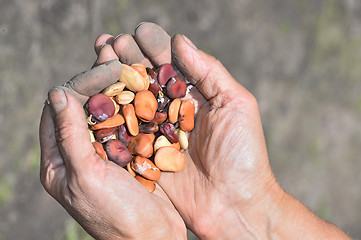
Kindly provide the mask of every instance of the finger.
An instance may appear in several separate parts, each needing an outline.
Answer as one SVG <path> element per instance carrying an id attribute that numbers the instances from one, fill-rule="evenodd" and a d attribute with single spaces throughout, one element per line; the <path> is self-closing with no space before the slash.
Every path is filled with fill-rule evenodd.
<path id="1" fill-rule="evenodd" d="M 217 96 L 226 93 L 237 91 L 239 97 L 249 96 L 251 94 L 235 80 L 220 62 L 220 61 L 198 49 L 184 35 L 175 35 L 172 40 L 172 47 L 173 59 L 178 68 L 192 84 L 196 86 L 197 88 L 207 100 L 211 100 Z M 218 100 L 227 100 L 223 98 L 218 98 Z M 216 103 L 222 105 L 221 101 Z"/>
<path id="2" fill-rule="evenodd" d="M 81 104 L 85 104 L 85 103 L 89 97 L 103 90 L 103 89 L 119 80 L 122 72 L 122 65 L 118 60 L 114 60 L 98 66 L 86 72 L 80 74 L 74 77 L 68 82 L 64 85 L 70 89 L 75 96 L 80 102 Z"/>
<path id="3" fill-rule="evenodd" d="M 104 46 L 106 44 L 112 45 L 114 40 L 114 36 L 113 36 L 109 34 L 101 34 L 96 40 L 94 44 L 94 49 L 98 57 L 100 51 L 103 45 Z"/>
<path id="4" fill-rule="evenodd" d="M 106 44 L 102 46 L 99 52 L 98 58 L 97 59 L 94 64 L 92 68 L 99 65 L 103 64 L 112 60 L 118 60 L 118 56 L 115 53 L 112 46 L 108 44 Z"/>
<path id="5" fill-rule="evenodd" d="M 63 161 L 58 150 L 57 143 L 55 138 L 54 129 L 54 123 L 50 111 L 50 107 L 46 104 L 43 109 L 43 113 L 42 113 L 39 131 L 40 144 L 41 148 L 40 173 L 40 178 L 41 182 L 44 187 L 52 196 L 60 201 L 62 195 L 59 191 L 66 186 L 65 169 Z"/>
<path id="6" fill-rule="evenodd" d="M 115 52 L 119 58 L 120 61 L 125 64 L 130 65 L 134 63 L 140 63 L 146 66 L 147 67 L 152 67 L 152 65 L 150 62 L 144 55 L 132 36 L 128 34 L 122 34 L 117 37 L 114 41 L 113 46 Z"/>
<path id="7" fill-rule="evenodd" d="M 144 23 L 139 24 L 135 31 L 135 39 L 137 43 L 143 52 L 150 60 L 154 64 L 158 67 L 165 63 L 171 63 L 171 39 L 169 35 L 159 26 L 153 23 L 144 22 Z"/>
<path id="8" fill-rule="evenodd" d="M 55 136 L 60 154 L 64 161 L 66 169 L 71 173 L 76 173 L 87 172 L 87 169 L 92 166 L 95 160 L 95 151 L 91 143 L 83 108 L 74 96 L 64 87 L 55 87 L 50 90 L 48 97 L 55 122 Z"/>

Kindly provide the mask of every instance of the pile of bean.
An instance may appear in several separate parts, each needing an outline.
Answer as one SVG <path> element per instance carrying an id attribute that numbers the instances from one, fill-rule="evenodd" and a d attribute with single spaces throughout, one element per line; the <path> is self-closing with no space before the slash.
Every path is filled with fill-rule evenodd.
<path id="1" fill-rule="evenodd" d="M 171 64 L 164 64 L 155 71 L 141 64 L 137 63 L 130 66 L 122 64 L 123 70 L 119 81 L 105 89 L 101 92 L 92 96 L 84 107 L 88 117 L 87 120 L 93 145 L 98 155 L 105 160 L 110 160 L 124 168 L 152 193 L 156 188 L 155 182 L 161 177 L 161 171 L 177 172 L 183 170 L 185 163 L 185 158 L 182 151 L 188 148 L 188 141 L 187 132 L 192 131 L 194 124 L 195 107 L 192 100 L 185 98 L 191 85 L 182 78 L 177 75 Z"/>

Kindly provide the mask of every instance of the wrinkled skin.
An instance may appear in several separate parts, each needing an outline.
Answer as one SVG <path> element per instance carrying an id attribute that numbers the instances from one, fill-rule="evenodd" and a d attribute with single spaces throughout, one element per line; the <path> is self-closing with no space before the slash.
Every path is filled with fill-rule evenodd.
<path id="1" fill-rule="evenodd" d="M 137 27 L 134 38 L 125 33 L 114 39 L 109 35 L 100 35 L 95 44 L 95 49 L 98 54 L 98 58 L 91 71 L 77 77 L 68 85 L 72 92 L 66 92 L 68 106 L 52 118 L 49 107 L 45 105 L 40 131 L 42 147 L 42 182 L 49 193 L 62 204 L 75 219 L 79 221 L 88 232 L 94 236 L 104 237 L 105 227 L 112 226 L 113 230 L 123 236 L 134 236 L 149 234 L 153 222 L 173 222 L 171 230 L 180 233 L 184 230 L 184 224 L 170 202 L 172 202 L 188 227 L 200 237 L 210 235 L 216 230 L 222 215 L 234 211 L 241 202 L 243 209 L 233 212 L 243 218 L 250 206 L 260 204 L 276 184 L 269 166 L 260 118 L 255 98 L 244 88 L 232 78 L 219 61 L 201 51 L 195 49 L 180 35 L 176 35 L 172 40 L 166 32 L 157 25 L 145 23 Z M 190 136 L 190 144 L 186 156 L 186 167 L 181 173 L 163 173 L 158 182 L 159 186 L 153 195 L 146 193 L 131 176 L 114 164 L 101 160 L 95 153 L 90 143 L 81 106 L 89 97 L 117 80 L 121 70 L 118 63 L 108 61 L 118 59 L 127 64 L 139 62 L 148 67 L 158 67 L 162 64 L 172 62 L 187 79 L 197 87 L 192 89 L 191 96 L 196 106 L 197 115 L 194 129 Z M 145 199 L 147 203 L 146 214 L 137 211 L 137 202 Z M 142 219 L 136 230 L 132 225 L 134 219 L 127 219 L 127 214 L 133 217 Z M 113 202 L 121 203 L 119 209 L 112 208 L 106 213 L 107 205 Z M 54 102 L 58 95 L 57 91 L 50 91 L 49 96 L 50 103 Z M 122 220 L 118 230 L 111 223 Z M 124 218 L 107 216 L 111 213 L 117 213 Z M 77 113 L 69 117 L 71 109 Z M 86 156 L 87 165 L 81 163 Z M 159 211 L 164 214 L 150 214 Z M 152 215 L 160 219 L 150 219 Z M 79 102 L 70 93 L 75 94 Z M 81 143 L 82 151 L 78 150 Z M 72 139 L 75 135 L 80 137 Z"/>
<path id="2" fill-rule="evenodd" d="M 207 237 L 217 230 L 218 221 L 233 211 L 242 218 L 247 218 L 249 207 L 261 204 L 281 192 L 269 166 L 266 148 L 257 103 L 254 97 L 242 86 L 236 82 L 219 61 L 203 52 L 192 47 L 192 43 L 188 43 L 182 35 L 177 35 L 171 39 L 169 35 L 157 25 L 144 23 L 136 29 L 134 38 L 125 34 L 118 37 L 113 44 L 113 50 L 104 47 L 99 52 L 98 61 L 102 62 L 112 60 L 115 53 L 119 59 L 127 64 L 135 62 L 140 62 L 146 65 L 158 67 L 165 63 L 173 63 L 188 80 L 198 88 L 192 88 L 191 95 L 196 104 L 196 118 L 195 127 L 190 136 L 190 145 L 186 154 L 187 160 L 185 168 L 182 172 L 174 173 L 162 173 L 162 177 L 158 182 L 175 206 L 190 229 L 200 237 Z M 104 40 L 98 39 L 96 45 L 104 44 Z M 154 46 L 155 41 L 159 44 Z"/>
<path id="3" fill-rule="evenodd" d="M 112 61 L 106 65 L 102 65 L 75 77 L 64 87 L 58 87 L 49 91 L 49 104 L 44 105 L 40 126 L 41 162 L 40 178 L 45 189 L 52 196 L 80 223 L 87 232 L 97 239 L 186 239 L 186 229 L 183 221 L 162 189 L 158 187 L 152 195 L 124 169 L 109 161 L 102 160 L 96 153 L 91 143 L 84 112 L 82 106 L 89 97 L 117 80 L 122 72 L 121 64 L 117 61 Z"/>
<path id="4" fill-rule="evenodd" d="M 189 228 L 201 239 L 264 239 L 273 237 L 279 217 L 289 211 L 278 211 L 287 195 L 279 186 L 274 177 L 270 167 L 257 103 L 254 97 L 230 75 L 218 60 L 199 50 L 184 36 L 176 35 L 172 38 L 160 27 L 151 23 L 142 23 L 137 27 L 134 35 L 122 34 L 115 38 L 107 33 L 99 36 L 95 43 L 95 50 L 98 56 L 94 69 L 69 84 L 76 98 L 67 92 L 68 107 L 51 117 L 49 106 L 45 106 L 40 129 L 42 156 L 41 179 L 46 190 L 65 207 L 68 211 L 89 233 L 98 238 L 109 239 L 113 237 L 126 238 L 170 239 L 185 238 L 185 225 Z M 155 192 L 151 195 L 127 173 L 111 162 L 106 162 L 97 157 L 91 145 L 84 116 L 81 112 L 81 106 L 88 97 L 114 82 L 120 73 L 121 69 L 114 70 L 111 66 L 120 64 L 109 61 L 117 59 L 126 64 L 141 63 L 148 67 L 158 67 L 165 63 L 172 63 L 180 73 L 196 86 L 191 92 L 190 97 L 195 102 L 196 110 L 195 126 L 190 136 L 188 149 L 185 153 L 186 163 L 184 170 L 176 173 L 162 173 Z M 53 91 L 49 95 L 50 105 L 54 108 L 58 93 Z M 307 209 L 296 203 L 293 208 L 310 215 Z M 286 223 L 299 219 L 291 217 Z M 70 117 L 70 110 L 77 113 Z M 289 228 L 281 227 L 282 231 Z"/>

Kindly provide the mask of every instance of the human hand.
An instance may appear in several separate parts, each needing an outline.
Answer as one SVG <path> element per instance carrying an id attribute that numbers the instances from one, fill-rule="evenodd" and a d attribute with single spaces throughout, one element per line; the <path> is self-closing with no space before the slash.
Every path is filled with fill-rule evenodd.
<path id="1" fill-rule="evenodd" d="M 97 65 L 118 57 L 121 62 L 128 64 L 139 62 L 149 67 L 158 67 L 165 63 L 172 63 L 191 83 L 195 85 L 190 94 L 196 104 L 197 113 L 195 127 L 190 136 L 190 143 L 189 148 L 185 153 L 187 159 L 185 169 L 176 173 L 163 173 L 158 183 L 165 192 L 181 215 L 187 225 L 197 236 L 208 238 L 216 237 L 216 233 L 223 232 L 223 236 L 231 236 L 233 230 L 240 230 L 229 227 L 238 225 L 234 220 L 235 216 L 241 224 L 246 218 L 249 229 L 246 225 L 243 234 L 256 234 L 255 225 L 260 223 L 259 219 L 252 224 L 253 215 L 257 213 L 259 218 L 264 217 L 263 204 L 271 204 L 281 191 L 270 169 L 259 113 L 256 100 L 247 90 L 234 80 L 219 61 L 194 47 L 187 39 L 180 35 L 176 35 L 172 40 L 168 34 L 156 24 L 144 23 L 136 28 L 134 39 L 131 35 L 124 34 L 114 38 L 107 34 L 100 36 L 95 43 L 95 49 L 98 55 Z"/>
<path id="2" fill-rule="evenodd" d="M 143 23 L 136 28 L 135 35 L 123 34 L 115 38 L 108 34 L 101 35 L 95 42 L 95 50 L 98 56 L 95 66 L 116 58 L 126 64 L 141 63 L 148 67 L 158 67 L 165 63 L 172 63 L 196 88 L 192 89 L 190 96 L 195 103 L 197 112 L 195 126 L 189 137 L 190 144 L 188 150 L 184 152 L 186 157 L 186 163 L 183 171 L 175 173 L 163 173 L 158 183 L 167 195 L 187 225 L 200 239 L 260 239 L 277 238 L 294 239 L 301 236 L 305 239 L 348 239 L 346 235 L 336 227 L 319 218 L 281 188 L 275 179 L 270 166 L 257 103 L 253 95 L 233 78 L 217 59 L 199 50 L 184 36 L 176 35 L 172 38 L 160 27 L 151 23 Z"/>
<path id="3" fill-rule="evenodd" d="M 157 188 L 152 195 L 125 170 L 112 162 L 102 160 L 96 153 L 91 143 L 84 112 L 83 105 L 88 98 L 118 80 L 121 74 L 122 69 L 119 61 L 111 61 L 89 71 L 76 76 L 63 87 L 57 87 L 50 90 L 48 98 L 50 104 L 45 104 L 40 125 L 41 163 L 40 176 L 42 184 L 49 194 L 55 198 L 68 212 L 75 219 L 79 222 L 88 233 L 97 239 L 186 239 L 186 229 L 183 221 L 161 188 Z"/>

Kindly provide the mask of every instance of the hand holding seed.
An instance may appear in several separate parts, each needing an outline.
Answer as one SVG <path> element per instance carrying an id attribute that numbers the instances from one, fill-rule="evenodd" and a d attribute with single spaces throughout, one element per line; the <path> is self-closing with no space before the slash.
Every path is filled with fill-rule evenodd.
<path id="1" fill-rule="evenodd" d="M 292 240 L 307 228 L 307 238 L 322 239 L 344 239 L 348 238 L 337 228 L 321 220 L 279 186 L 270 167 L 256 99 L 230 75 L 218 60 L 199 50 L 185 36 L 176 35 L 172 38 L 160 27 L 150 22 L 138 25 L 134 36 L 123 34 L 115 38 L 108 34 L 101 35 L 94 44 L 98 58 L 93 69 L 75 78 L 67 84 L 67 88 L 55 88 L 49 92 L 50 106 L 44 106 L 40 129 L 40 137 L 42 154 L 41 169 L 41 180 L 46 190 L 94 237 L 104 239 L 121 238 L 170 239 L 185 238 L 185 225 L 201 239 L 267 239 L 273 236 Z M 181 154 L 165 135 L 169 130 L 165 122 L 158 127 L 165 132 L 164 137 L 152 140 L 165 158 L 159 159 L 155 155 L 154 164 L 160 169 L 164 167 L 185 168 L 179 172 L 161 172 L 157 188 L 152 180 L 140 176 L 145 165 L 158 173 L 153 165 L 139 156 L 126 166 L 129 172 L 110 161 L 103 160 L 104 156 L 98 144 L 91 144 L 86 118 L 81 108 L 89 97 L 98 93 L 119 79 L 122 72 L 118 60 L 127 65 L 140 63 L 147 67 L 148 74 L 152 75 L 151 69 L 171 63 L 177 75 L 182 75 L 194 86 L 187 97 L 195 103 L 195 117 L 194 128 L 189 135 L 189 141 L 184 142 L 184 130 L 191 129 L 187 114 L 178 116 L 178 121 L 184 120 L 183 128 L 175 132 L 181 146 L 189 147 Z M 159 86 L 150 79 L 148 89 L 155 95 L 161 86 L 174 89 L 175 96 L 162 96 L 157 111 L 161 112 L 179 94 L 183 94 L 184 87 L 175 80 L 170 83 L 160 81 Z M 147 152 L 148 148 L 141 148 L 131 140 L 141 131 L 136 124 L 127 124 L 129 136 L 125 127 L 117 127 L 120 142 L 138 153 Z M 144 90 L 148 84 L 137 77 L 134 87 L 128 78 L 121 81 L 135 92 Z M 136 110 L 123 106 L 123 120 L 133 123 L 136 118 Z M 95 126 L 109 120 L 100 121 L 103 115 L 91 119 Z M 173 104 L 180 111 L 188 111 L 189 106 Z M 135 141 L 148 142 L 144 136 Z M 142 120 L 149 120 L 147 113 Z M 158 116 L 159 124 L 164 116 Z M 174 156 L 182 160 L 174 162 Z M 150 194 L 144 187 L 155 193 Z M 132 71 L 125 67 L 122 71 Z M 153 105 L 150 112 L 154 111 Z"/>

